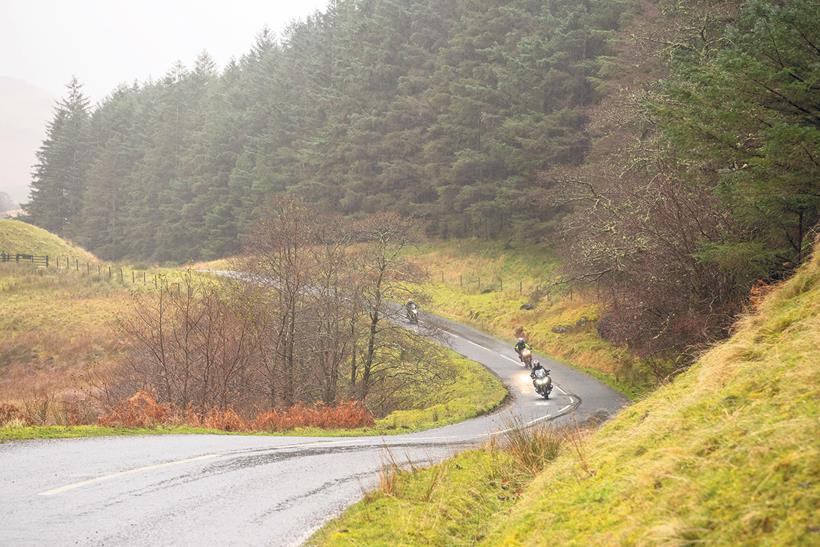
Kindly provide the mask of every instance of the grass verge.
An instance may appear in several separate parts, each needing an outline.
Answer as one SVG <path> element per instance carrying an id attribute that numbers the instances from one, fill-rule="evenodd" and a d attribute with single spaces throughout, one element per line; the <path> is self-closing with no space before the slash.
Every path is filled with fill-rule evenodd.
<path id="1" fill-rule="evenodd" d="M 558 458 L 525 487 L 517 499 L 498 502 L 503 495 L 487 453 L 464 454 L 437 467 L 399 477 L 395 494 L 376 493 L 330 524 L 313 539 L 316 544 L 338 545 L 353 544 L 396 545 L 400 544 L 561 545 L 816 545 L 820 502 L 820 412 L 820 255 L 770 294 L 753 314 L 740 321 L 733 337 L 704 354 L 692 368 L 639 403 L 629 407 L 593 435 L 565 444 Z M 442 485 L 432 503 L 411 494 L 433 482 Z M 480 523 L 473 523 L 471 515 L 479 515 Z M 455 507 L 442 513 L 449 503 Z"/>
<path id="2" fill-rule="evenodd" d="M 592 296 L 556 290 L 547 291 L 543 288 L 553 281 L 558 263 L 548 249 L 540 246 L 506 246 L 499 243 L 469 241 L 427 243 L 410 250 L 408 258 L 427 273 L 427 282 L 411 286 L 414 292 L 424 295 L 425 305 L 435 312 L 447 318 L 470 324 L 512 342 L 518 329 L 523 328 L 529 341 L 539 350 L 587 372 L 633 399 L 648 393 L 657 383 L 643 363 L 630 354 L 626 348 L 616 346 L 600 338 L 594 328 L 600 311 Z"/>
<path id="3" fill-rule="evenodd" d="M 516 429 L 502 439 L 490 443 L 482 449 L 464 452 L 447 461 L 422 469 L 404 469 L 390 456 L 379 477 L 379 489 L 366 495 L 365 499 L 352 507 L 341 517 L 328 524 L 308 543 L 314 545 L 465 545 L 478 543 L 485 537 L 493 520 L 511 508 L 533 476 L 557 455 L 564 437 L 547 426 L 528 430 Z"/>
<path id="4" fill-rule="evenodd" d="M 125 348 L 114 329 L 118 316 L 129 309 L 130 291 L 152 290 L 151 278 L 156 274 L 171 284 L 184 274 L 180 269 L 152 268 L 146 286 L 139 283 L 120 283 L 116 275 L 110 279 L 105 275 L 85 274 L 82 270 L 61 272 L 6 264 L 0 266 L 0 293 L 3 299 L 3 313 L 0 317 L 0 401 L 19 403 L 34 397 L 50 405 L 63 396 L 76 396 L 83 386 L 88 372 L 103 375 L 120 359 Z M 410 393 L 405 407 L 377 420 L 373 427 L 346 430 L 296 429 L 286 434 L 334 436 L 399 434 L 452 424 L 493 410 L 504 401 L 508 393 L 497 377 L 479 364 L 447 351 L 440 366 L 449 368 L 455 380 L 430 393 Z M 111 435 L 115 434 L 221 433 L 225 431 L 186 427 L 147 429 L 124 429 L 86 425 L 80 426 L 44 425 L 25 427 L 18 424 L 0 428 L 0 440 Z M 31 252 L 44 253 L 73 250 L 94 257 L 51 234 L 19 221 L 1 221 L 0 235 L 14 233 L 14 237 L 3 235 L 0 242 L 15 242 Z M 44 419 L 33 423 L 68 423 L 64 419 Z"/>

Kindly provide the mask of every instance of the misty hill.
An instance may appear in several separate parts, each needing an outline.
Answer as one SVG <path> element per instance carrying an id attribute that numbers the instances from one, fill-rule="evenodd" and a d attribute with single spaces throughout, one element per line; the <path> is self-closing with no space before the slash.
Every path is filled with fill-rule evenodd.
<path id="1" fill-rule="evenodd" d="M 11 211 L 17 208 L 16 204 L 6 192 L 0 192 L 0 214 L 7 213 L 5 212 Z"/>
<path id="2" fill-rule="evenodd" d="M 45 126 L 53 112 L 54 99 L 45 91 L 18 79 L 0 76 L 0 190 L 8 194 L 13 201 L 21 203 L 28 199 L 28 186 L 31 181 L 32 166 L 36 163 L 36 152 L 46 133 Z"/>

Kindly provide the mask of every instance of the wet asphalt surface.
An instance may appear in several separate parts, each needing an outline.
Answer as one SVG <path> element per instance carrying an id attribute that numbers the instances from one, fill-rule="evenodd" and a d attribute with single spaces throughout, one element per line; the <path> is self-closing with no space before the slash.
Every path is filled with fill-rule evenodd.
<path id="1" fill-rule="evenodd" d="M 321 438 L 202 435 L 149 436 L 9 442 L 0 444 L 0 546 L 39 545 L 299 545 L 317 529 L 376 485 L 378 470 L 388 457 L 400 463 L 429 464 L 486 441 L 508 427 L 513 419 L 524 424 L 550 420 L 562 424 L 609 415 L 628 403 L 624 397 L 586 374 L 536 354 L 546 368 L 551 368 L 556 388 L 548 401 L 535 394 L 527 372 L 520 366 L 510 345 L 466 326 L 436 318 L 452 349 L 489 367 L 508 387 L 512 397 L 498 412 L 457 424 L 417 433 L 382 437 Z"/>

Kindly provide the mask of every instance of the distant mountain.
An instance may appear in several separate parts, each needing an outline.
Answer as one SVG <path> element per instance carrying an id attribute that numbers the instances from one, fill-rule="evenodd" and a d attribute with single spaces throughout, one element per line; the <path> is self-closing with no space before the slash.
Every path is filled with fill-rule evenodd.
<path id="1" fill-rule="evenodd" d="M 52 108 L 56 100 L 45 91 L 33 85 L 21 80 L 0 75 L 0 191 L 7 193 L 13 202 L 22 203 L 27 201 L 32 167 L 36 160 L 35 154 L 44 137 L 46 124 L 52 116 Z"/>
<path id="2" fill-rule="evenodd" d="M 8 193 L 0 191 L 0 214 L 16 209 L 18 207 L 15 203 L 11 198 Z"/>

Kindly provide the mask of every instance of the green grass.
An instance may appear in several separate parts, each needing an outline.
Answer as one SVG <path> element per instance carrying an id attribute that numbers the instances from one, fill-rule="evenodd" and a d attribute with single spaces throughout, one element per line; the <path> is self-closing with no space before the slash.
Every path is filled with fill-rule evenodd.
<path id="1" fill-rule="evenodd" d="M 378 420 L 373 428 L 353 432 L 360 435 L 362 431 L 373 435 L 404 433 L 448 425 L 490 412 L 500 406 L 509 394 L 497 376 L 480 364 L 460 356 L 450 350 L 446 350 L 445 365 L 454 368 L 455 382 L 428 396 L 422 408 L 403 410 L 396 410 Z"/>
<path id="2" fill-rule="evenodd" d="M 621 413 L 580 444 L 569 446 L 529 484 L 516 502 L 500 506 L 492 496 L 478 495 L 467 511 L 453 512 L 448 519 L 438 519 L 435 512 L 451 498 L 494 490 L 493 474 L 487 471 L 486 455 L 467 455 L 472 482 L 458 483 L 458 458 L 426 471 L 401 477 L 405 489 L 422 488 L 433 474 L 452 489 L 435 502 L 417 501 L 410 505 L 402 495 L 375 495 L 376 503 L 360 502 L 315 537 L 318 544 L 412 545 L 416 544 L 481 545 L 804 545 L 817 544 L 820 500 L 820 412 L 820 256 L 816 256 L 795 277 L 772 292 L 755 313 L 740 321 L 733 337 L 710 350 L 687 372 Z M 471 519 L 474 514 L 485 515 L 479 529 Z"/>
<path id="3" fill-rule="evenodd" d="M 441 464 L 414 472 L 400 471 L 390 484 L 388 492 L 378 491 L 348 510 L 342 518 L 332 522 L 321 530 L 309 543 L 315 545 L 387 546 L 402 545 L 469 545 L 478 541 L 488 533 L 491 520 L 511 508 L 526 483 L 526 476 L 517 472 L 513 458 L 504 451 L 482 450 L 465 452 Z"/>
<path id="4" fill-rule="evenodd" d="M 511 431 L 499 438 L 495 438 L 482 449 L 465 452 L 440 464 L 420 469 L 397 460 L 390 452 L 379 477 L 379 489 L 366 495 L 363 501 L 355 505 L 341 517 L 329 523 L 311 540 L 310 544 L 347 545 L 473 545 L 486 537 L 494 520 L 510 510 L 534 476 L 550 461 L 554 460 L 571 437 L 552 429 L 548 424 L 524 430 L 520 428 L 520 422 L 511 422 Z"/>
<path id="5" fill-rule="evenodd" d="M 0 251 L 11 253 L 23 253 L 39 255 L 49 255 L 53 262 L 58 256 L 75 258 L 83 262 L 96 262 L 96 258 L 92 254 L 53 234 L 40 228 L 21 221 L 20 220 L 0 220 Z"/>
<path id="6" fill-rule="evenodd" d="M 178 434 L 232 434 L 227 432 L 202 428 L 183 427 L 127 428 L 106 427 L 94 425 L 80 425 L 78 426 L 10 426 L 0 427 L 0 442 L 39 439 L 51 439 L 91 437 Z"/>
<path id="7" fill-rule="evenodd" d="M 649 392 L 656 384 L 640 361 L 630 354 L 626 348 L 616 346 L 600 338 L 594 328 L 600 309 L 591 295 L 572 293 L 554 288 L 547 294 L 539 289 L 550 285 L 555 279 L 558 263 L 548 248 L 537 246 L 512 246 L 488 241 L 467 241 L 427 243 L 408 251 L 408 258 L 426 272 L 428 281 L 410 287 L 414 292 L 420 294 L 425 306 L 448 318 L 471 324 L 512 342 L 517 328 L 524 328 L 530 341 L 536 349 L 587 372 L 633 399 Z M 521 306 L 527 303 L 535 304 L 534 310 L 522 310 Z M 481 278 L 481 290 L 477 281 Z"/>

